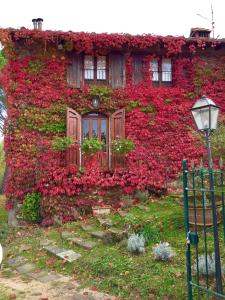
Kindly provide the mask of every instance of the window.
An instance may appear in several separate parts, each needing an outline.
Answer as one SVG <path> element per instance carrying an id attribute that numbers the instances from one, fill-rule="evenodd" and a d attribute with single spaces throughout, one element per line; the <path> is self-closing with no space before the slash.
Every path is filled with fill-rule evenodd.
<path id="1" fill-rule="evenodd" d="M 110 150 L 110 141 L 116 139 L 125 138 L 125 110 L 121 109 L 116 111 L 109 117 L 99 112 L 91 112 L 82 116 L 77 112 L 69 107 L 67 110 L 67 135 L 73 139 L 74 143 L 67 151 L 67 165 L 76 165 L 78 168 L 83 167 L 88 167 L 90 162 L 90 158 L 86 155 L 81 153 L 81 149 L 80 145 L 84 139 L 97 139 L 103 144 L 103 148 L 92 157 L 97 164 L 101 169 L 115 168 L 119 168 L 124 166 L 124 157 L 119 156 L 114 154 L 112 150 Z"/>
<path id="2" fill-rule="evenodd" d="M 156 60 L 154 60 L 150 62 L 150 64 L 152 75 L 152 81 L 157 82 L 159 81 L 159 74 L 158 61 Z"/>
<path id="3" fill-rule="evenodd" d="M 172 72 L 171 60 L 169 59 L 162 59 L 162 82 L 170 82 L 172 81 L 171 70 Z"/>
<path id="4" fill-rule="evenodd" d="M 88 81 L 94 81 L 92 82 L 101 81 L 106 81 L 107 77 L 106 62 L 106 56 L 100 56 L 96 57 L 89 55 L 85 55 L 84 58 L 84 79 Z"/>
<path id="5" fill-rule="evenodd" d="M 151 76 L 152 80 L 155 85 L 171 85 L 172 81 L 172 66 L 171 59 L 165 59 L 157 60 L 155 59 L 150 62 L 150 66 Z"/>

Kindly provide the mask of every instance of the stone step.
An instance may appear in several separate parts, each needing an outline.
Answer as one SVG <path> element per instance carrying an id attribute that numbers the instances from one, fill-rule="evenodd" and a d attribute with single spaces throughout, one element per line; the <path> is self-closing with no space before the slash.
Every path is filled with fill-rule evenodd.
<path id="1" fill-rule="evenodd" d="M 109 219 L 103 218 L 97 218 L 97 219 L 101 226 L 105 228 L 109 228 L 113 226 L 113 222 Z"/>
<path id="2" fill-rule="evenodd" d="M 67 231 L 63 232 L 62 231 L 61 237 L 62 235 L 62 238 L 69 242 L 70 242 L 76 245 L 84 248 L 85 249 L 90 250 L 94 248 L 97 244 L 96 242 L 86 240 L 80 237 L 74 236 L 75 235 L 71 232 L 65 232 Z"/>
<path id="3" fill-rule="evenodd" d="M 54 245 L 52 246 L 44 246 L 43 249 L 44 249 L 52 254 L 56 255 L 56 256 L 69 262 L 72 262 L 76 260 L 81 257 L 81 254 L 79 253 L 77 253 L 72 250 L 68 250 L 63 248 L 59 248 L 59 247 Z"/>
<path id="4" fill-rule="evenodd" d="M 97 244 L 96 242 L 91 241 L 87 241 L 81 238 L 77 237 L 73 237 L 68 240 L 70 241 L 74 244 L 78 246 L 83 247 L 85 249 L 90 250 L 94 248 Z"/>
<path id="5" fill-rule="evenodd" d="M 82 224 L 80 225 L 81 227 L 84 231 L 89 233 L 90 232 L 95 231 L 95 228 L 93 226 L 85 224 Z"/>
<path id="6" fill-rule="evenodd" d="M 89 232 L 91 236 L 92 236 L 99 239 L 104 239 L 106 234 L 108 234 L 104 231 L 92 231 L 90 232 Z"/>

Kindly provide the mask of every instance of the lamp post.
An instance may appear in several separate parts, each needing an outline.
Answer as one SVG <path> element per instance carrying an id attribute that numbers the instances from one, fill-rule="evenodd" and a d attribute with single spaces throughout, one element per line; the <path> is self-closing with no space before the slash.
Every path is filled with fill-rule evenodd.
<path id="1" fill-rule="evenodd" d="M 217 293 L 222 293 L 222 282 L 221 263 L 220 258 L 219 239 L 218 234 L 217 213 L 215 201 L 214 184 L 213 171 L 213 167 L 211 147 L 211 143 L 210 136 L 211 132 L 217 128 L 217 124 L 219 112 L 219 107 L 210 99 L 203 95 L 194 105 L 191 110 L 194 120 L 199 131 L 203 132 L 205 136 L 206 146 L 207 147 L 208 159 L 209 182 L 210 186 L 211 200 L 213 220 L 214 247 L 215 257 L 215 263 L 216 287 Z"/>

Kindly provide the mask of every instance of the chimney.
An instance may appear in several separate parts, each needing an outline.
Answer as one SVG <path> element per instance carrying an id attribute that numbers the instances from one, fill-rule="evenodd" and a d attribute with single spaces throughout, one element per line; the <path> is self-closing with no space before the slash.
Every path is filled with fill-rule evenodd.
<path id="1" fill-rule="evenodd" d="M 34 30 L 38 29 L 37 28 L 37 19 L 32 19 L 33 27 Z"/>
<path id="2" fill-rule="evenodd" d="M 38 28 L 37 29 L 41 31 L 42 29 L 42 25 L 43 19 L 42 18 L 38 18 L 36 19 Z"/>
<path id="3" fill-rule="evenodd" d="M 191 28 L 190 35 L 191 39 L 192 37 L 195 38 L 210 38 L 210 36 L 211 30 L 203 28 Z"/>

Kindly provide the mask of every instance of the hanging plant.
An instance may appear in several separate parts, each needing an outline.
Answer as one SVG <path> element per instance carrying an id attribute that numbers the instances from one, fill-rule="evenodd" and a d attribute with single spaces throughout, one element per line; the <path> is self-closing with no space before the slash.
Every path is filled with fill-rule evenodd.
<path id="1" fill-rule="evenodd" d="M 111 146 L 112 144 L 112 149 L 115 155 L 125 155 L 134 149 L 134 144 L 131 140 L 127 139 L 116 139 L 112 141 Z"/>
<path id="2" fill-rule="evenodd" d="M 84 139 L 83 143 L 81 145 L 81 150 L 83 154 L 89 155 L 93 155 L 97 153 L 99 151 L 103 149 L 103 143 L 99 142 L 99 140 L 95 138 L 91 139 Z"/>

